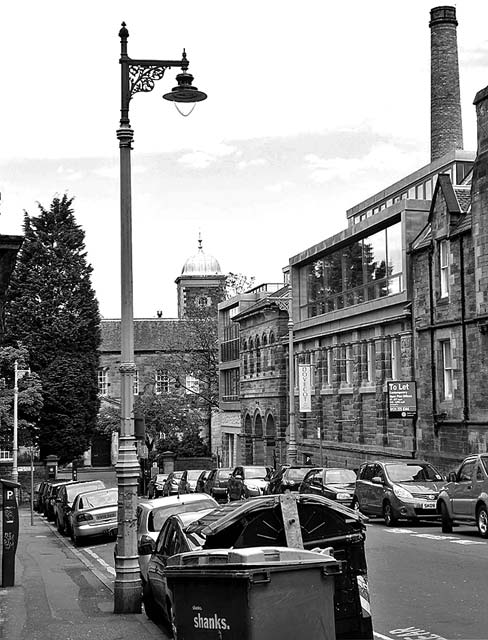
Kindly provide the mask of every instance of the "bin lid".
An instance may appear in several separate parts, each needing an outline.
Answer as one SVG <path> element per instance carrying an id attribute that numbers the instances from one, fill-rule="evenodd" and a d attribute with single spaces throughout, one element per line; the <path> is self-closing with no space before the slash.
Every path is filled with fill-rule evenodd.
<path id="1" fill-rule="evenodd" d="M 250 568 L 254 566 L 280 565 L 326 564 L 338 564 L 336 559 L 328 553 L 323 553 L 287 547 L 265 546 L 231 549 L 212 549 L 188 552 L 169 557 L 167 561 L 167 567 L 196 567 L 203 566 L 207 567 L 227 565 L 244 565 Z"/>

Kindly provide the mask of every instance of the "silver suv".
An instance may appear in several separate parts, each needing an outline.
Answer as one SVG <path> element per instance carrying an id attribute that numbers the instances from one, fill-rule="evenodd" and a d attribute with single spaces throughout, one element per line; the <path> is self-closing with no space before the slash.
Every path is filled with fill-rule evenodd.
<path id="1" fill-rule="evenodd" d="M 468 456 L 461 464 L 458 470 L 448 474 L 448 482 L 440 492 L 437 502 L 437 509 L 441 516 L 442 528 L 443 533 L 451 533 L 454 522 L 476 525 L 482 538 L 488 538 L 488 453 Z"/>

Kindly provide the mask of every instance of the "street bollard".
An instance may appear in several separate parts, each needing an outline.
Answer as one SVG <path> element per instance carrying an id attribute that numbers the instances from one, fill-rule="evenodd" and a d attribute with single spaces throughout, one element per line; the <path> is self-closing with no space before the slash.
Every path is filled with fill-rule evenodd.
<path id="1" fill-rule="evenodd" d="M 2 484 L 3 502 L 2 527 L 3 534 L 2 545 L 2 587 L 7 587 L 14 586 L 15 580 L 15 558 L 18 540 L 19 526 L 18 507 L 15 492 L 21 485 L 15 482 L 3 479 L 0 479 Z"/>

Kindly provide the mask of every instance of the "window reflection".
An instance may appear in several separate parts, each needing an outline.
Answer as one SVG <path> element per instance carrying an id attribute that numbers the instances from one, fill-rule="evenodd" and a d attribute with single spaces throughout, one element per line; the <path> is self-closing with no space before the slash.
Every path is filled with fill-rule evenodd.
<path id="1" fill-rule="evenodd" d="M 308 286 L 308 317 L 314 316 L 355 305 L 367 301 L 401 292 L 403 288 L 402 267 L 403 254 L 402 249 L 401 222 L 339 249 L 313 262 L 305 267 Z"/>

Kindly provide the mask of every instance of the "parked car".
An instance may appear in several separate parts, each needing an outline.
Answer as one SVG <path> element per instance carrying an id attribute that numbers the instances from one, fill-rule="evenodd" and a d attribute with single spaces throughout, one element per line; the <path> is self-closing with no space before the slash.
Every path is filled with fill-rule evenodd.
<path id="1" fill-rule="evenodd" d="M 207 480 L 210 473 L 210 470 L 205 470 L 203 471 L 202 471 L 197 481 L 196 486 L 196 492 L 199 493 L 204 493 L 205 491 L 205 486 L 206 480 Z"/>
<path id="2" fill-rule="evenodd" d="M 39 493 L 41 488 L 42 482 L 34 484 L 33 499 L 33 510 L 35 511 L 39 510 L 37 508 L 39 497 Z"/>
<path id="3" fill-rule="evenodd" d="M 212 511 L 208 509 L 197 511 L 177 514 L 169 517 L 161 529 L 156 542 L 154 551 L 149 560 L 147 574 L 147 581 L 143 583 L 143 599 L 145 611 L 149 618 L 156 622 L 162 623 L 172 638 L 174 635 L 174 626 L 172 599 L 172 594 L 168 588 L 165 576 L 165 569 L 168 558 L 179 553 L 201 549 L 205 538 L 195 533 L 191 533 L 187 531 L 188 526 L 206 515 Z"/>
<path id="4" fill-rule="evenodd" d="M 43 514 L 44 496 L 47 490 L 49 483 L 47 480 L 41 482 L 38 490 L 36 498 L 34 502 L 34 510 L 39 513 Z"/>
<path id="5" fill-rule="evenodd" d="M 399 519 L 407 519 L 413 521 L 421 519 L 438 519 L 437 500 L 439 493 L 445 482 L 443 477 L 435 467 L 424 461 L 403 459 L 399 460 L 379 461 L 365 463 L 360 467 L 354 493 L 353 507 L 368 515 L 383 516 L 386 526 L 394 526 Z"/>
<path id="6" fill-rule="evenodd" d="M 287 490 L 294 491 L 298 491 L 302 481 L 308 472 L 310 472 L 312 467 L 310 465 L 306 466 L 298 465 L 283 465 L 277 469 L 271 477 L 266 493 L 269 494 L 280 494 Z"/>
<path id="7" fill-rule="evenodd" d="M 309 470 L 302 482 L 300 488 L 300 493 L 304 493 L 320 495 L 349 507 L 352 505 L 356 481 L 356 474 L 352 469 L 338 468 L 319 468 L 317 469 Z"/>
<path id="8" fill-rule="evenodd" d="M 214 497 L 217 501 L 224 502 L 228 502 L 228 484 L 229 478 L 233 470 L 232 468 L 217 468 L 210 471 L 209 475 L 205 483 L 205 492 Z"/>
<path id="9" fill-rule="evenodd" d="M 179 492 L 179 485 L 181 478 L 183 474 L 183 471 L 174 471 L 169 473 L 167 478 L 164 484 L 162 494 L 164 496 L 177 495 Z"/>
<path id="10" fill-rule="evenodd" d="M 62 535 L 70 535 L 70 525 L 69 514 L 72 508 L 74 500 L 78 494 L 86 491 L 105 488 L 104 483 L 100 480 L 93 480 L 89 481 L 71 482 L 62 485 L 58 492 L 56 499 L 55 516 L 55 523 L 58 530 Z"/>
<path id="11" fill-rule="evenodd" d="M 443 533 L 451 533 L 454 522 L 477 526 L 479 533 L 483 538 L 488 538 L 488 453 L 468 456 L 461 464 L 458 470 L 448 474 L 448 481 L 440 491 L 437 501 L 437 510 L 441 517 L 442 529 Z"/>
<path id="12" fill-rule="evenodd" d="M 117 532 L 118 518 L 117 512 L 118 496 L 118 488 L 109 488 L 79 493 L 74 500 L 72 509 L 69 513 L 69 520 L 70 524 L 69 528 L 73 542 L 76 546 L 88 538 L 99 536 L 115 536 Z"/>
<path id="13" fill-rule="evenodd" d="M 147 578 L 147 568 L 150 556 L 154 550 L 156 540 L 161 529 L 168 517 L 175 514 L 212 509 L 218 506 L 217 502 L 206 494 L 200 494 L 194 493 L 181 496 L 172 496 L 159 498 L 152 500 L 141 500 L 137 508 L 137 536 L 140 572 L 143 583 Z"/>
<path id="14" fill-rule="evenodd" d="M 57 480 L 49 482 L 46 491 L 44 495 L 43 506 L 43 513 L 49 521 L 55 521 L 56 501 L 57 495 L 61 487 L 72 482 L 71 480 Z"/>
<path id="15" fill-rule="evenodd" d="M 182 474 L 179 484 L 179 493 L 192 493 L 196 491 L 196 486 L 198 479 L 202 472 L 202 470 L 185 470 Z"/>
<path id="16" fill-rule="evenodd" d="M 270 468 L 263 466 L 236 466 L 229 478 L 228 483 L 228 492 L 230 500 L 238 500 L 245 499 L 249 497 L 263 495 L 270 478 Z"/>
<path id="17" fill-rule="evenodd" d="M 148 498 L 151 499 L 159 497 L 163 495 L 164 484 L 168 477 L 168 474 L 155 474 L 151 479 L 148 484 Z"/>

